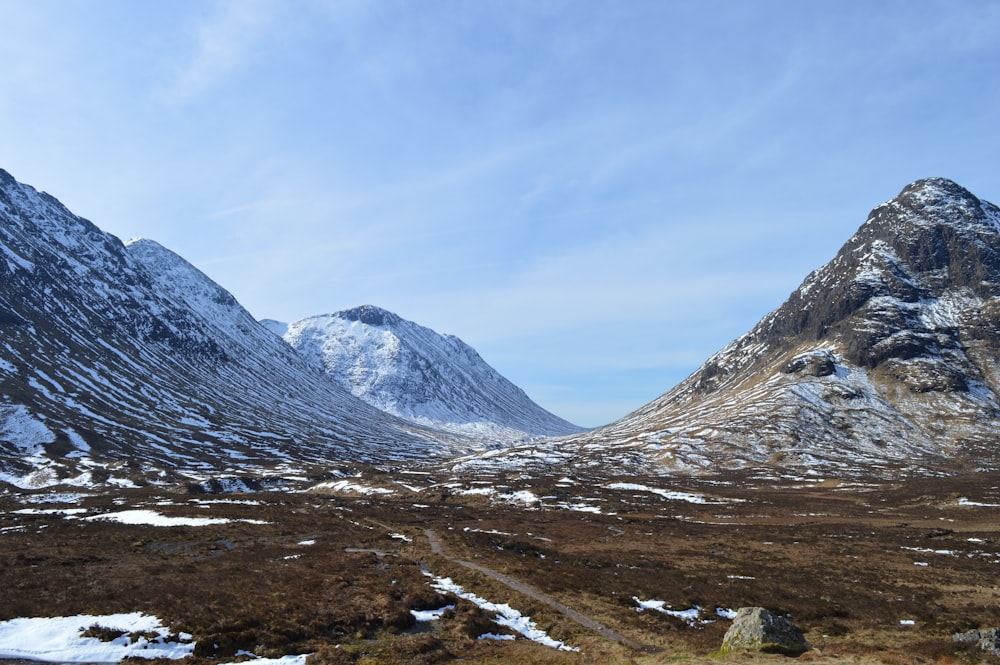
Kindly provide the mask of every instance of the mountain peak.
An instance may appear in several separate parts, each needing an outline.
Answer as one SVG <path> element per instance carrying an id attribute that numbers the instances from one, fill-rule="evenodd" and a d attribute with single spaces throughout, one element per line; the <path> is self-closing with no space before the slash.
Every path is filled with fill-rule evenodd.
<path id="1" fill-rule="evenodd" d="M 763 318 L 758 325 L 708 360 L 699 370 L 669 392 L 621 420 L 586 436 L 588 440 L 614 445 L 645 442 L 647 455 L 676 467 L 708 468 L 723 465 L 779 464 L 817 468 L 849 468 L 903 465 L 977 464 L 977 453 L 993 449 L 1000 410 L 1000 364 L 1000 209 L 946 178 L 926 178 L 907 185 L 896 197 L 877 207 L 829 263 L 810 274 L 782 306 Z"/>
<path id="2" fill-rule="evenodd" d="M 288 325 L 282 337 L 311 363 L 356 396 L 389 413 L 423 424 L 495 443 L 540 436 L 576 433 L 581 429 L 546 411 L 484 361 L 474 349 L 452 335 L 444 335 L 375 306 L 365 305 L 327 315 L 310 317 Z"/>
<path id="3" fill-rule="evenodd" d="M 897 198 L 910 198 L 922 200 L 929 204 L 949 200 L 960 200 L 979 201 L 971 192 L 952 180 L 941 177 L 930 177 L 917 180 L 904 187 Z"/>
<path id="4" fill-rule="evenodd" d="M 396 326 L 400 324 L 402 320 L 398 315 L 378 307 L 368 304 L 337 312 L 330 316 L 350 321 L 356 321 L 367 325 L 379 327 L 385 327 Z"/>
<path id="5" fill-rule="evenodd" d="M 156 241 L 151 239 L 136 236 L 128 240 L 123 244 L 127 247 L 147 247 L 154 249 L 171 252 L 168 249 Z"/>
<path id="6" fill-rule="evenodd" d="M 1000 211 L 993 204 L 981 200 L 968 190 L 951 180 L 938 177 L 917 180 L 904 187 L 896 197 L 872 210 L 865 225 L 878 233 L 887 232 L 894 236 L 904 236 L 908 235 L 927 236 L 926 230 L 948 228 L 978 234 L 983 232 L 994 233 L 1000 230 Z M 914 234 L 913 229 L 922 229 L 922 233 Z M 861 233 L 860 241 L 869 237 Z"/>

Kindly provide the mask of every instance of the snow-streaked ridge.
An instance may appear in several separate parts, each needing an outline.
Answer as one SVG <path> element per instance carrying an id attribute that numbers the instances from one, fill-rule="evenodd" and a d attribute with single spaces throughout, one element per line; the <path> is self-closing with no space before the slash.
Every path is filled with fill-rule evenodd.
<path id="1" fill-rule="evenodd" d="M 353 394 L 380 409 L 427 426 L 442 428 L 487 440 L 510 441 L 530 437 L 563 435 L 583 430 L 546 411 L 484 361 L 476 351 L 455 336 L 443 335 L 377 307 L 367 305 L 331 314 L 311 317 L 289 324 L 283 338 L 308 360 Z M 280 330 L 280 325 L 272 324 L 271 330 Z"/>
<path id="2" fill-rule="evenodd" d="M 762 466 L 803 468 L 816 473 L 932 473 L 1000 468 L 995 443 L 1000 407 L 1000 209 L 946 179 L 932 178 L 911 183 L 894 199 L 875 208 L 858 231 L 828 264 L 810 274 L 782 306 L 764 317 L 750 332 L 726 346 L 680 385 L 616 422 L 584 435 L 491 455 L 473 455 L 457 465 L 468 469 L 561 464 L 578 466 L 659 469 L 665 472 L 701 472 Z"/>
<path id="3" fill-rule="evenodd" d="M 256 322 L 231 295 L 176 254 L 149 240 L 136 240 L 127 245 L 67 210 L 61 203 L 0 171 L 0 420 L 0 480 L 33 486 L 73 481 L 86 484 L 92 470 L 125 463 L 129 477 L 159 478 L 162 471 L 191 474 L 269 467 L 279 463 L 329 463 L 336 460 L 365 461 L 420 459 L 472 449 L 470 441 L 393 417 L 352 396 L 301 357 L 281 339 Z"/>

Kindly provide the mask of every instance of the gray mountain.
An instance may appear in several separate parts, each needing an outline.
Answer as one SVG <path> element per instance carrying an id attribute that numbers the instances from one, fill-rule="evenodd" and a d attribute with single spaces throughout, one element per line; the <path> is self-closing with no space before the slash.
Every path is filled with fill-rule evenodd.
<path id="1" fill-rule="evenodd" d="M 548 452 L 567 463 L 589 466 L 640 466 L 668 471 L 699 472 L 730 468 L 774 466 L 829 473 L 857 472 L 890 475 L 901 469 L 935 471 L 997 468 L 996 434 L 1000 412 L 1000 210 L 947 179 L 933 178 L 910 183 L 896 198 L 877 207 L 831 262 L 809 275 L 784 304 L 706 362 L 700 369 L 666 394 L 616 422 L 585 435 L 553 444 Z M 532 463 L 540 451 L 523 448 L 488 464 Z M 475 467 L 487 462 L 473 457 L 467 464 Z"/>
<path id="2" fill-rule="evenodd" d="M 282 337 L 314 366 L 321 369 L 346 390 L 379 409 L 424 425 L 476 437 L 481 440 L 510 442 L 518 439 L 579 433 L 583 430 L 546 411 L 484 361 L 476 351 L 455 336 L 443 335 L 370 304 L 327 315 L 310 317 L 288 325 L 268 320 L 261 323 Z"/>
<path id="3" fill-rule="evenodd" d="M 83 484 L 117 476 L 152 480 L 164 475 L 230 472 L 318 463 L 418 459 L 468 448 L 468 442 L 387 415 L 346 392 L 252 318 L 231 295 L 178 256 L 149 240 L 134 241 L 128 246 L 72 213 L 54 198 L 22 184 L 0 170 L 0 480 L 20 485 L 44 485 L 66 480 Z"/>

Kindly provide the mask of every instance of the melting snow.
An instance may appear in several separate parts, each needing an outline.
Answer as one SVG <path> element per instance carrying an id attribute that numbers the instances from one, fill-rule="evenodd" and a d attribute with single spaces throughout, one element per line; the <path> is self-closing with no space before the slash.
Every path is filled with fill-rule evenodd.
<path id="1" fill-rule="evenodd" d="M 418 622 L 427 622 L 437 620 L 439 620 L 446 611 L 454 609 L 455 605 L 451 604 L 435 610 L 410 610 L 410 612 Z"/>
<path id="2" fill-rule="evenodd" d="M 466 591 L 463 587 L 455 583 L 449 578 L 435 577 L 432 587 L 440 591 L 452 594 L 474 603 L 483 610 L 496 613 L 495 623 L 514 630 L 528 639 L 553 648 L 564 651 L 578 651 L 577 648 L 569 646 L 562 642 L 555 640 L 542 630 L 538 629 L 536 624 L 530 618 L 523 616 L 518 610 L 511 608 L 507 603 L 501 604 L 493 603 Z"/>
<path id="3" fill-rule="evenodd" d="M 379 494 L 394 494 L 392 490 L 384 488 L 367 486 L 351 482 L 350 480 L 339 480 L 321 483 L 313 487 L 313 490 L 331 490 L 336 492 L 355 493 L 366 495 Z"/>
<path id="4" fill-rule="evenodd" d="M 674 610 L 666 609 L 666 602 L 658 600 L 650 600 L 644 601 L 633 595 L 633 599 L 639 606 L 636 611 L 654 610 L 680 619 L 693 626 L 699 622 L 699 617 L 701 609 L 698 605 L 686 610 Z M 705 621 L 700 622 L 705 624 Z"/>
<path id="5" fill-rule="evenodd" d="M 151 510 L 136 509 L 92 516 L 83 519 L 92 521 L 97 520 L 103 520 L 114 521 L 130 525 L 145 525 L 165 527 L 182 526 L 204 526 L 222 524 L 233 522 L 241 522 L 255 524 L 267 524 L 263 521 L 246 519 L 235 520 L 226 518 L 200 518 L 172 517 L 163 515 Z"/>
<path id="6" fill-rule="evenodd" d="M 656 494 L 668 500 L 684 501 L 689 503 L 700 504 L 716 503 L 710 502 L 702 494 L 666 490 L 633 483 L 616 482 L 607 484 L 604 486 L 609 489 L 627 490 L 647 492 Z"/>
<path id="7" fill-rule="evenodd" d="M 958 499 L 958 504 L 963 506 L 982 507 L 1000 507 L 1000 504 L 994 504 L 977 502 L 971 501 L 966 497 L 962 497 Z"/>
<path id="8" fill-rule="evenodd" d="M 87 513 L 89 509 L 83 508 L 42 509 L 34 508 L 25 508 L 13 512 L 16 514 L 26 514 L 49 515 L 72 515 Z"/>
<path id="9" fill-rule="evenodd" d="M 498 494 L 497 497 L 506 501 L 513 503 L 520 503 L 526 505 L 534 505 L 540 503 L 540 499 L 533 493 L 527 490 L 522 490 L 507 494 Z"/>
<path id="10" fill-rule="evenodd" d="M 46 425 L 32 416 L 26 407 L 19 405 L 14 406 L 0 405 L 0 440 L 11 442 L 18 448 L 29 453 L 39 453 L 42 445 L 53 442 L 56 438 Z"/>
<path id="11" fill-rule="evenodd" d="M 253 660 L 225 663 L 220 665 L 244 665 L 249 662 L 255 665 L 305 665 L 310 654 L 305 654 L 301 655 L 288 655 L 278 658 L 254 658 Z M 242 651 L 235 654 L 238 656 L 252 656 L 252 653 Z"/>
<path id="12" fill-rule="evenodd" d="M 191 654 L 195 646 L 191 635 L 181 633 L 175 641 L 168 641 L 171 632 L 155 617 L 136 612 L 101 616 L 81 615 L 70 617 L 38 618 L 18 618 L 0 623 L 0 658 L 21 658 L 50 662 L 73 663 L 118 662 L 127 657 L 180 659 Z M 81 635 L 89 628 L 96 625 L 124 633 L 120 637 L 108 642 Z M 135 633 L 143 634 L 132 639 Z M 157 635 L 150 639 L 149 634 Z"/>

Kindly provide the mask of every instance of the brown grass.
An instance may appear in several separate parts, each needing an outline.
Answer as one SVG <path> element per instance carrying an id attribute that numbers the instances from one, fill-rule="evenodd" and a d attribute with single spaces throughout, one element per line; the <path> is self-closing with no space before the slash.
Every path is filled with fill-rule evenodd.
<path id="1" fill-rule="evenodd" d="M 710 663 L 728 625 L 726 619 L 694 626 L 653 611 L 638 612 L 633 597 L 663 600 L 677 610 L 699 605 L 706 619 L 718 608 L 758 605 L 789 614 L 816 648 L 800 660 L 830 663 L 960 663 L 989 661 L 986 655 L 950 641 L 952 632 L 1000 625 L 1000 555 L 1000 536 L 994 509 L 958 506 L 956 496 L 988 500 L 999 492 L 996 477 L 920 480 L 860 488 L 834 484 L 777 483 L 733 478 L 726 484 L 628 479 L 632 482 L 743 500 L 712 505 L 669 502 L 654 495 L 580 487 L 568 491 L 544 480 L 521 482 L 540 496 L 599 496 L 604 514 L 514 508 L 444 492 L 418 495 L 429 508 L 414 508 L 415 495 L 366 498 L 273 494 L 253 495 L 262 505 L 216 504 L 206 508 L 187 503 L 187 495 L 169 495 L 175 505 L 154 507 L 152 490 L 128 491 L 126 506 L 152 507 L 165 514 L 259 519 L 270 523 L 160 528 L 12 513 L 22 506 L 7 496 L 0 500 L 0 618 L 142 611 L 159 616 L 172 630 L 192 633 L 198 642 L 194 663 L 208 663 L 245 649 L 266 656 L 314 652 L 312 663 L 440 663 L 460 658 L 466 663 Z M 464 600 L 440 622 L 416 625 L 409 610 L 437 608 L 454 601 L 431 589 L 421 566 L 493 601 L 511 603 L 555 638 L 581 648 L 580 653 L 559 652 L 524 640 L 501 643 L 474 639 L 484 632 L 503 632 L 488 615 Z M 507 574 L 649 647 L 638 653 L 597 636 L 546 605 L 432 553 L 422 533 L 432 527 L 448 553 Z M 106 497 L 90 497 L 81 504 L 94 511 L 123 509 Z M 775 656 L 733 654 L 724 662 L 786 662 Z M 408 534 L 411 544 L 388 537 L 390 531 Z"/>

